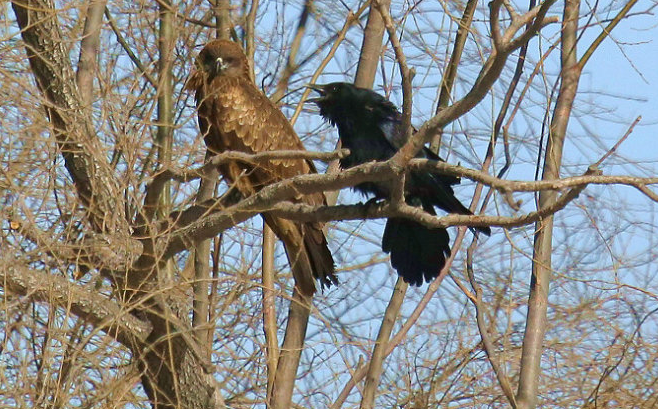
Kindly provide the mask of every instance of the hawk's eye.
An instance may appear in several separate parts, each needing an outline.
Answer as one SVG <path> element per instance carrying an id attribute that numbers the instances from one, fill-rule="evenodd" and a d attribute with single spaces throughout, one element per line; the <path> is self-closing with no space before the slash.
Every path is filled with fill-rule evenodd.
<path id="1" fill-rule="evenodd" d="M 203 57 L 203 60 L 204 64 L 209 66 L 213 64 L 215 59 L 209 54 L 205 54 Z"/>

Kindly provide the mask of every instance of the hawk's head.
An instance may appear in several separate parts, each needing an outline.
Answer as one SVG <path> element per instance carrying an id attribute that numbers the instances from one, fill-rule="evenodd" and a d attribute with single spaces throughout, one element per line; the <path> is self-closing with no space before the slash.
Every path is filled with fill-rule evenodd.
<path id="1" fill-rule="evenodd" d="M 215 40 L 210 42 L 200 51 L 195 62 L 196 70 L 186 84 L 186 89 L 196 89 L 201 83 L 204 77 L 208 82 L 219 76 L 243 77 L 249 80 L 249 65 L 246 57 L 240 46 L 236 43 L 228 40 Z"/>

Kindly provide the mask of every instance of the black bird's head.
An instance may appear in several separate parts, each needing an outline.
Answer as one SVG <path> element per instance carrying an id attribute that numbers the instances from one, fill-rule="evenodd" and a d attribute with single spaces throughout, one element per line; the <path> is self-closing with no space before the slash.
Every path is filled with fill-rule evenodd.
<path id="1" fill-rule="evenodd" d="M 358 94 L 361 89 L 352 84 L 344 82 L 334 82 L 327 84 L 316 84 L 305 86 L 319 93 L 319 97 L 308 99 L 309 102 L 314 102 L 320 106 L 328 106 L 337 103 L 343 102 L 350 99 L 354 99 Z"/>
<path id="2" fill-rule="evenodd" d="M 351 84 L 343 82 L 335 82 L 322 85 L 316 84 L 306 86 L 319 93 L 318 97 L 311 98 L 306 101 L 315 103 L 320 109 L 320 114 L 335 125 L 338 121 L 351 106 L 358 102 L 358 94 L 360 89 Z"/>
<path id="3" fill-rule="evenodd" d="M 310 85 L 306 86 L 317 92 L 320 96 L 306 100 L 316 103 L 320 110 L 320 114 L 334 125 L 340 125 L 342 122 L 351 120 L 364 121 L 371 121 L 378 122 L 382 120 L 396 117 L 399 114 L 395 106 L 379 94 L 369 89 L 364 88 L 360 88 L 352 84 L 343 82 L 334 82 L 329 84 L 319 85 Z"/>

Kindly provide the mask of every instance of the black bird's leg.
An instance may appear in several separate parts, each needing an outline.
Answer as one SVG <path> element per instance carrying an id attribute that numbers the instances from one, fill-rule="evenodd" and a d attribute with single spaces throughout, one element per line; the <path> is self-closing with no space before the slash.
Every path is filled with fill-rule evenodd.
<path id="1" fill-rule="evenodd" d="M 367 200 L 364 204 L 362 201 L 363 209 L 363 214 L 365 218 L 368 214 L 369 214 L 371 209 L 386 200 L 378 197 L 374 197 Z"/>
<path id="2" fill-rule="evenodd" d="M 382 203 L 385 199 L 382 199 L 378 197 L 375 197 L 371 198 L 364 203 L 364 206 L 369 208 L 373 206 L 378 204 L 381 200 Z"/>

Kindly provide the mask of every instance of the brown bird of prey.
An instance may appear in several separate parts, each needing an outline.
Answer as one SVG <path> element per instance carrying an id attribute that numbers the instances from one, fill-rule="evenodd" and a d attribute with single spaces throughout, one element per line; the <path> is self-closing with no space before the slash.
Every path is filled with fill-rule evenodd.
<path id="1" fill-rule="evenodd" d="M 225 151 L 238 151 L 250 154 L 279 150 L 304 150 L 304 146 L 289 122 L 279 109 L 258 89 L 250 78 L 247 58 L 238 44 L 227 40 L 216 40 L 207 44 L 200 52 L 196 60 L 196 69 L 189 78 L 185 88 L 195 91 L 199 125 L 209 152 L 215 154 Z M 295 222 L 264 213 L 264 220 L 283 242 L 297 286 L 304 295 L 312 295 L 315 291 L 315 279 L 319 280 L 323 288 L 337 282 L 334 272 L 334 263 L 323 232 L 323 224 L 314 222 Z M 235 161 L 220 165 L 219 170 L 228 182 L 234 184 L 243 196 L 250 196 L 265 186 L 301 174 L 317 173 L 311 160 L 297 159 L 273 159 L 249 164 Z M 325 204 L 326 200 L 322 192 L 298 197 L 293 200 L 315 205 Z"/>

